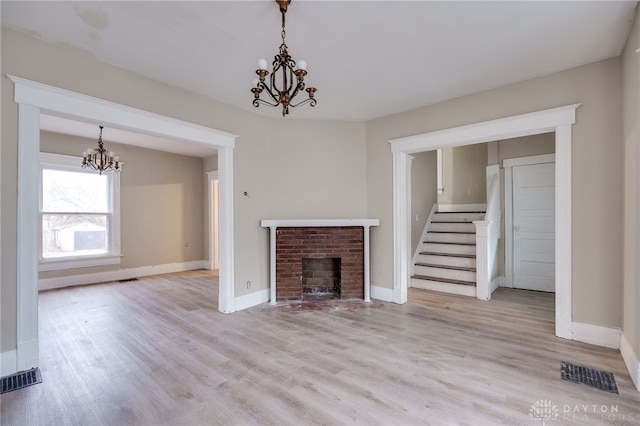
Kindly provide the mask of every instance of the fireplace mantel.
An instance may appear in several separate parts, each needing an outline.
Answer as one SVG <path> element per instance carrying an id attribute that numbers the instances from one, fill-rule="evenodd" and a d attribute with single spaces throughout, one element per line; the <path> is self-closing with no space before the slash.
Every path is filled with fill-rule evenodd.
<path id="1" fill-rule="evenodd" d="M 317 228 L 330 227 L 362 227 L 364 232 L 364 297 L 364 302 L 370 302 L 370 248 L 369 229 L 373 226 L 379 226 L 379 219 L 292 219 L 270 220 L 265 219 L 261 221 L 261 227 L 270 228 L 270 304 L 276 304 L 276 248 L 277 228 L 281 228 L 285 227 L 292 228 L 319 227 Z"/>

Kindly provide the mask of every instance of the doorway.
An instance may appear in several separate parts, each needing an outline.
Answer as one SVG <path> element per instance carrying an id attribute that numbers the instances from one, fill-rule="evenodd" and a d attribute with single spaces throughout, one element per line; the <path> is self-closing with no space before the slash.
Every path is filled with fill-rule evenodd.
<path id="1" fill-rule="evenodd" d="M 220 183 L 220 231 L 219 239 L 221 247 L 218 310 L 224 313 L 235 312 L 233 241 L 233 154 L 236 136 L 222 131 L 144 111 L 85 95 L 12 76 L 7 76 L 15 84 L 14 101 L 19 104 L 18 125 L 18 205 L 18 243 L 16 251 L 18 269 L 17 284 L 17 347 L 11 363 L 16 367 L 5 367 L 8 373 L 27 370 L 38 366 L 39 351 L 38 344 L 38 227 L 34 225 L 38 216 L 38 159 L 40 144 L 40 112 L 90 123 L 103 123 L 110 126 L 179 140 L 185 143 L 205 144 L 218 147 L 218 167 Z"/>
<path id="2" fill-rule="evenodd" d="M 556 204 L 555 223 L 556 234 L 555 245 L 556 258 L 555 275 L 557 281 L 555 303 L 556 336 L 572 340 L 571 299 L 572 268 L 571 197 L 571 164 L 572 126 L 576 120 L 576 109 L 582 104 L 574 104 L 561 107 L 534 112 L 396 139 L 390 141 L 393 158 L 393 278 L 393 301 L 397 303 L 406 303 L 410 269 L 410 194 L 408 190 L 410 186 L 410 154 L 430 150 L 478 143 L 551 132 L 555 132 L 556 156 L 556 187 L 555 200 Z"/>

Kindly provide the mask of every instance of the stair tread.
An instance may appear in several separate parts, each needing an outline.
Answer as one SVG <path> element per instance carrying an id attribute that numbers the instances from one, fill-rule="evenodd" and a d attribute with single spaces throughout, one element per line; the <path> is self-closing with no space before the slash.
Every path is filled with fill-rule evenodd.
<path id="1" fill-rule="evenodd" d="M 446 269 L 462 271 L 476 272 L 476 268 L 470 267 L 465 267 L 449 265 L 445 265 L 428 263 L 422 263 L 418 262 L 414 265 L 419 266 L 430 267 Z"/>
<path id="2" fill-rule="evenodd" d="M 458 231 L 429 231 L 426 233 L 431 234 L 429 233 L 440 234 L 462 234 L 475 235 L 476 233 L 477 232 Z"/>
<path id="3" fill-rule="evenodd" d="M 451 242 L 431 241 L 423 241 L 423 243 L 428 244 L 439 244 L 452 245 L 471 246 L 476 246 L 476 243 L 471 243 Z"/>
<path id="4" fill-rule="evenodd" d="M 430 255 L 441 256 L 452 257 L 471 258 L 476 258 L 476 255 L 472 254 L 460 254 L 452 253 L 432 252 L 427 251 L 425 252 L 421 252 L 418 254 L 423 255 Z"/>
<path id="5" fill-rule="evenodd" d="M 469 214 L 486 213 L 486 211 L 476 211 L 472 210 L 470 211 L 459 211 L 441 212 L 434 212 L 435 215 L 444 214 L 457 214 L 461 213 L 464 214 Z"/>
<path id="6" fill-rule="evenodd" d="M 417 279 L 434 281 L 446 283 L 462 285 L 471 286 L 476 286 L 476 284 L 477 283 L 468 281 L 452 279 L 436 277 L 420 275 L 415 274 L 417 275 L 412 275 L 411 279 L 412 278 L 416 278 Z"/>

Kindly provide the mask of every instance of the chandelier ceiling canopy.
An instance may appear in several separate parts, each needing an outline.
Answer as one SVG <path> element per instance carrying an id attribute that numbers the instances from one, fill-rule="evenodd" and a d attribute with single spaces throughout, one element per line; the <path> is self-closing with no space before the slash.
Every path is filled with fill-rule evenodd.
<path id="1" fill-rule="evenodd" d="M 282 29 L 281 33 L 282 43 L 279 48 L 279 52 L 273 59 L 271 72 L 267 69 L 268 61 L 260 58 L 256 72 L 259 78 L 254 80 L 251 91 L 254 95 L 253 104 L 256 108 L 261 104 L 277 107 L 281 105 L 283 118 L 289 114 L 289 107 L 295 107 L 308 104 L 313 108 L 317 102 L 314 96 L 317 89 L 313 87 L 305 87 L 305 80 L 307 64 L 304 60 L 295 61 L 288 52 L 285 40 L 285 15 L 291 0 L 275 0 L 279 7 L 282 17 Z M 300 94 L 307 92 L 307 97 L 297 102 L 293 100 Z M 263 92 L 268 96 L 267 100 L 260 97 Z M 268 75 L 270 80 L 265 80 Z"/>

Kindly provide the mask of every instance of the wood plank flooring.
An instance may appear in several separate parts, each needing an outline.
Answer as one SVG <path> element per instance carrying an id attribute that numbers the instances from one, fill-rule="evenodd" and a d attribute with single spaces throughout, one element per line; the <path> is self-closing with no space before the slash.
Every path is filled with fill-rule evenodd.
<path id="1" fill-rule="evenodd" d="M 542 419 L 529 416 L 532 404 L 544 399 L 555 405 L 556 420 L 546 417 L 546 425 L 585 424 L 640 424 L 640 394 L 635 390 L 618 351 L 554 338 L 554 295 L 499 288 L 490 302 L 410 288 L 408 304 L 367 309 L 285 312 L 259 306 L 227 316 L 217 312 L 217 277 L 205 270 L 143 278 L 135 282 L 103 284 L 49 291 L 40 294 L 40 346 L 43 383 L 0 396 L 2 425 L 220 425 L 268 424 L 287 425 L 325 424 L 436 425 L 543 425 Z M 561 360 L 614 372 L 620 394 L 616 395 L 559 379 Z"/>

